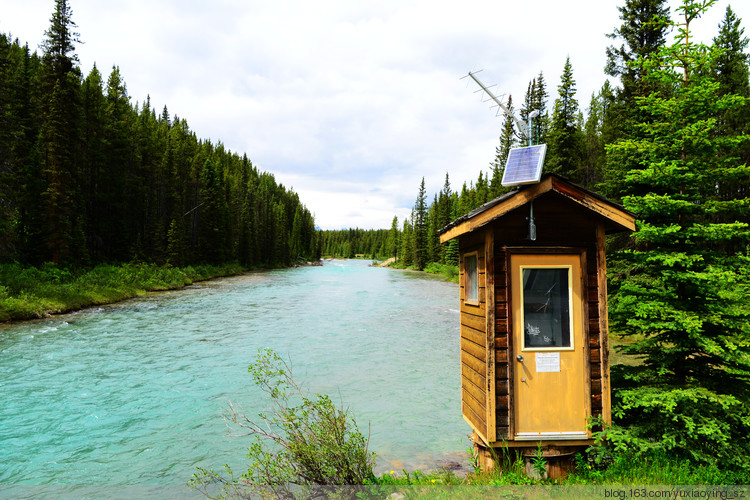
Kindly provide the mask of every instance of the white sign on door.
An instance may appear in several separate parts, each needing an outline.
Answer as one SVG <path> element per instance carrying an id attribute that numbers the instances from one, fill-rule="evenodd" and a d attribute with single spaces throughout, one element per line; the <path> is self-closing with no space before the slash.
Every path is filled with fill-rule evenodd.
<path id="1" fill-rule="evenodd" d="M 535 352 L 536 372 L 560 372 L 560 352 L 547 352 L 549 353 Z"/>

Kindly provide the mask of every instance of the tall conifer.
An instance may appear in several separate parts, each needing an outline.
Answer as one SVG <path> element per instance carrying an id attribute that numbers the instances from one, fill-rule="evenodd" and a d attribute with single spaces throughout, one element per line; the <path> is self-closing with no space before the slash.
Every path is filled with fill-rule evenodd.
<path id="1" fill-rule="evenodd" d="M 746 468 L 750 451 L 750 314 L 747 246 L 750 242 L 749 195 L 722 196 L 721 185 L 739 176 L 750 177 L 750 167 L 731 152 L 750 143 L 750 137 L 742 133 L 715 134 L 717 119 L 727 109 L 748 106 L 748 97 L 720 93 L 720 84 L 704 68 L 711 68 L 717 53 L 691 40 L 692 23 L 706 10 L 706 2 L 683 0 L 678 11 L 683 20 L 675 42 L 648 57 L 637 60 L 645 84 L 661 90 L 635 99 L 647 120 L 637 123 L 636 139 L 623 140 L 608 147 L 610 156 L 637 158 L 637 165 L 624 174 L 624 206 L 638 214 L 637 229 L 628 246 L 612 260 L 613 275 L 610 306 L 612 331 L 622 333 L 631 340 L 619 349 L 638 360 L 634 365 L 618 367 L 612 375 L 615 399 L 614 414 L 630 431 L 620 445 L 662 449 L 699 462 Z"/>
<path id="2" fill-rule="evenodd" d="M 548 137 L 548 146 L 544 170 L 562 175 L 575 182 L 584 183 L 585 179 L 582 172 L 583 158 L 583 136 L 579 126 L 579 109 L 576 97 L 576 84 L 573 74 L 572 66 L 568 57 L 564 66 L 560 84 L 558 88 L 559 97 L 555 102 L 551 125 Z"/>
<path id="3" fill-rule="evenodd" d="M 502 178 L 509 153 L 515 142 L 515 138 L 514 121 L 510 115 L 505 115 L 503 122 L 499 146 L 497 146 L 495 158 L 491 164 L 492 175 L 489 184 L 489 195 L 490 199 L 494 199 L 508 190 L 502 186 Z M 515 112 L 513 106 L 512 96 L 508 95 L 507 106 L 511 113 Z"/>
<path id="4" fill-rule="evenodd" d="M 427 263 L 428 253 L 428 211 L 424 178 L 422 178 L 417 198 L 412 213 L 414 240 L 414 245 L 413 249 L 414 255 L 413 263 L 416 268 L 422 270 Z"/>
<path id="5" fill-rule="evenodd" d="M 80 254 L 78 250 L 74 251 L 71 247 L 77 219 L 75 214 L 82 209 L 79 196 L 78 145 L 80 71 L 76 64 L 75 45 L 78 35 L 73 30 L 76 26 L 72 19 L 72 10 L 66 0 L 56 0 L 55 7 L 42 47 L 44 51 L 42 82 L 42 124 L 39 144 L 45 188 L 42 194 L 42 212 L 44 239 L 46 254 L 44 258 L 54 262 L 70 260 L 72 254 Z"/>

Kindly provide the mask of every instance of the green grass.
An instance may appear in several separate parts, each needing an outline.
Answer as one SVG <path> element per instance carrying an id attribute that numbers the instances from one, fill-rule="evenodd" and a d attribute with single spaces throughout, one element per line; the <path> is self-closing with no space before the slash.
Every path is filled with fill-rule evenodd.
<path id="1" fill-rule="evenodd" d="M 588 459 L 584 453 L 577 456 L 575 470 L 564 479 L 558 480 L 548 480 L 532 479 L 526 475 L 524 464 L 522 458 L 499 457 L 499 466 L 491 471 L 475 471 L 463 477 L 458 476 L 449 471 L 422 472 L 392 471 L 378 477 L 378 485 L 452 485 L 492 486 L 507 485 L 565 485 L 572 486 L 591 485 L 596 486 L 627 485 L 746 485 L 750 480 L 747 471 L 737 470 L 723 470 L 714 466 L 698 465 L 661 455 L 649 455 L 636 458 L 625 454 L 612 458 L 606 466 L 598 465 Z"/>
<path id="2" fill-rule="evenodd" d="M 142 263 L 129 263 L 118 265 L 101 265 L 88 269 L 72 269 L 48 264 L 38 267 L 25 267 L 15 263 L 0 265 L 0 321 L 27 320 L 75 310 L 87 307 L 111 303 L 152 291 L 160 291 L 181 288 L 194 282 L 220 276 L 239 274 L 245 270 L 235 263 L 218 266 L 203 265 L 180 268 Z"/>
<path id="3" fill-rule="evenodd" d="M 423 270 L 424 272 L 441 276 L 452 282 L 458 282 L 459 276 L 459 269 L 457 265 L 441 264 L 436 262 L 432 262 L 427 264 Z M 420 271 L 417 269 L 412 266 L 403 266 L 400 260 L 389 264 L 387 266 L 397 269 L 402 269 Z"/>
<path id="4" fill-rule="evenodd" d="M 459 274 L 459 270 L 458 265 L 441 264 L 436 262 L 431 262 L 425 267 L 424 271 L 428 273 L 435 274 L 443 276 L 453 282 L 458 282 Z"/>
<path id="5" fill-rule="evenodd" d="M 748 470 L 735 470 L 721 469 L 712 465 L 697 465 L 685 460 L 681 460 L 669 457 L 662 454 L 649 454 L 638 457 L 623 454 L 615 457 L 606 468 L 600 468 L 580 460 L 576 472 L 566 480 L 566 484 L 647 485 L 714 485 L 749 484 Z"/>

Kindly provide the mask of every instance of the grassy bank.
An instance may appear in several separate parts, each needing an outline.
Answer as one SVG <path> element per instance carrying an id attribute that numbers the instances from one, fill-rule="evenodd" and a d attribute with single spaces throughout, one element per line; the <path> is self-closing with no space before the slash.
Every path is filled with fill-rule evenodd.
<path id="1" fill-rule="evenodd" d="M 575 470 L 566 478 L 557 480 L 537 479 L 530 478 L 526 473 L 522 459 L 513 460 L 502 457 L 498 468 L 492 471 L 475 471 L 464 477 L 458 476 L 448 471 L 427 473 L 417 471 L 412 473 L 391 471 L 378 477 L 378 485 L 461 485 L 484 486 L 509 485 L 565 485 L 569 486 L 650 485 L 745 485 L 748 481 L 747 471 L 722 469 L 711 465 L 697 465 L 684 460 L 657 454 L 648 454 L 635 457 L 625 454 L 614 455 L 606 465 L 598 465 L 586 459 L 585 455 L 578 455 Z"/>
<path id="2" fill-rule="evenodd" d="M 427 264 L 422 271 L 427 273 L 441 276 L 452 282 L 458 282 L 459 274 L 459 269 L 457 265 L 441 264 L 436 262 L 432 262 Z M 403 266 L 400 261 L 393 261 L 389 262 L 387 261 L 383 265 L 397 269 L 401 269 L 418 271 L 420 270 L 409 266 Z"/>
<path id="3" fill-rule="evenodd" d="M 24 267 L 18 264 L 0 265 L 0 322 L 32 319 L 75 310 L 91 306 L 106 304 L 133 297 L 146 292 L 179 289 L 194 282 L 215 277 L 239 274 L 244 270 L 239 264 L 233 263 L 217 266 L 204 265 L 181 268 L 141 263 L 128 263 L 119 265 L 99 265 L 91 269 L 77 270 L 46 264 L 40 267 Z"/>

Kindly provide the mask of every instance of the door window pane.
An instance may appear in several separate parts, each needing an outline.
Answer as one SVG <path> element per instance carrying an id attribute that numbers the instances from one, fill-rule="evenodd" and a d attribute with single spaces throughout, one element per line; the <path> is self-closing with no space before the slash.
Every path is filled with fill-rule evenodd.
<path id="1" fill-rule="evenodd" d="M 464 259 L 465 267 L 465 287 L 466 301 L 476 303 L 478 302 L 478 285 L 477 262 L 477 257 L 476 253 L 471 255 L 466 255 Z"/>
<path id="2" fill-rule="evenodd" d="M 569 268 L 543 268 L 539 269 L 523 268 L 523 307 L 524 329 L 524 347 L 529 348 L 558 347 L 567 348 L 571 347 L 571 331 L 569 285 Z"/>

